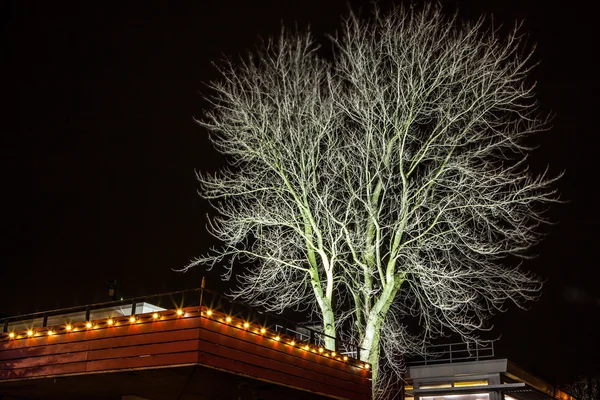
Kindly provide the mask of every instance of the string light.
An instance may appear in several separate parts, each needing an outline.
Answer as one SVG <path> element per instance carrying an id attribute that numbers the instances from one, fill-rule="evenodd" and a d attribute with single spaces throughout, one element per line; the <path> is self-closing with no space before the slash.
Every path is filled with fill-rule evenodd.
<path id="1" fill-rule="evenodd" d="M 330 356 L 339 361 L 348 361 L 349 357 L 345 355 L 339 356 L 335 351 L 327 352 L 326 353 L 324 347 L 311 348 L 309 344 L 301 345 L 300 343 L 299 347 L 306 351 L 318 352 L 324 356 L 328 357 Z M 102 325 L 95 324 L 91 321 L 87 321 L 84 326 L 88 329 L 95 328 L 100 328 Z M 235 327 L 242 327 L 247 330 L 252 325 L 247 321 L 242 322 L 244 323 L 235 324 Z M 137 322 L 141 324 L 142 320 L 139 316 L 131 315 L 129 319 L 131 323 Z M 366 370 L 370 370 L 370 364 L 366 363 L 363 364 L 359 363 L 353 365 L 358 366 Z M 68 324 L 63 327 L 67 332 L 76 331 L 73 325 Z M 264 326 L 254 331 L 263 335 L 267 333 L 267 330 Z M 115 320 L 111 318 L 106 320 L 106 326 L 112 326 L 116 324 Z M 36 332 L 32 329 L 30 329 L 25 332 L 28 337 L 36 336 Z M 220 318 L 219 321 L 230 323 L 232 322 L 232 317 L 227 315 L 224 319 Z M 271 336 L 272 340 L 279 341 L 283 340 L 280 334 L 275 333 L 275 336 Z M 176 313 L 179 317 L 185 314 L 184 309 L 176 309 Z M 49 337 L 58 333 L 54 330 L 50 329 L 46 332 Z M 161 315 L 155 311 L 152 315 L 152 319 L 160 319 Z M 7 335 L 11 339 L 18 337 L 15 332 L 11 332 Z M 293 339 L 286 343 L 291 346 L 296 346 L 297 342 Z M 207 310 L 205 315 L 210 316 L 213 314 L 212 310 Z"/>

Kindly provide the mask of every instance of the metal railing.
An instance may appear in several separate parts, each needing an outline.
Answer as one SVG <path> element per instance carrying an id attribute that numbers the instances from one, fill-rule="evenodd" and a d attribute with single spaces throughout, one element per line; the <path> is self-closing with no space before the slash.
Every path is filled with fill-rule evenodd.
<path id="1" fill-rule="evenodd" d="M 253 307 L 226 297 L 219 293 L 207 289 L 203 287 L 191 289 L 118 300 L 32 313 L 0 319 L 0 326 L 5 337 L 12 331 L 42 328 L 112 318 L 119 316 L 134 316 L 138 314 L 169 309 L 181 309 L 191 307 L 198 307 L 216 311 L 260 325 L 267 329 L 295 338 L 298 342 L 303 344 L 324 347 L 325 339 L 329 336 L 317 330 L 288 319 L 281 316 L 261 311 Z M 335 351 L 339 354 L 357 359 L 359 355 L 359 347 L 335 338 Z"/>
<path id="2" fill-rule="evenodd" d="M 486 344 L 459 342 L 461 343 L 455 343 L 435 345 L 428 346 L 424 355 L 412 357 L 407 360 L 407 365 L 427 365 L 441 363 L 449 363 L 467 361 L 477 361 L 494 357 L 494 350 L 493 341 Z"/>

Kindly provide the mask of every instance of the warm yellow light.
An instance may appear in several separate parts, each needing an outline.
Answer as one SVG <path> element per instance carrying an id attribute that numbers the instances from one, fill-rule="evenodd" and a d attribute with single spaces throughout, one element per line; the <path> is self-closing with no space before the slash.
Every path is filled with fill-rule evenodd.
<path id="1" fill-rule="evenodd" d="M 369 364 L 364 364 L 364 368 L 368 370 L 370 368 Z"/>
<path id="2" fill-rule="evenodd" d="M 177 311 L 177 315 L 182 316 L 184 313 L 185 312 L 181 309 L 178 309 Z"/>
<path id="3" fill-rule="evenodd" d="M 154 313 L 153 316 L 154 319 L 158 319 L 159 318 L 159 314 L 158 313 Z"/>
<path id="4" fill-rule="evenodd" d="M 53 335 L 55 333 L 51 330 L 50 330 L 46 333 L 49 335 Z"/>
<path id="5" fill-rule="evenodd" d="M 280 339 L 280 337 L 278 334 L 274 339 L 277 341 L 281 340 Z"/>
<path id="6" fill-rule="evenodd" d="M 206 314 L 209 316 L 213 315 L 212 314 L 212 311 L 211 310 L 207 310 Z"/>
<path id="7" fill-rule="evenodd" d="M 227 318 L 226 316 L 226 322 L 229 323 L 230 323 L 232 319 L 230 319 L 232 318 L 228 316 Z"/>
<path id="8" fill-rule="evenodd" d="M 348 359 L 347 355 L 346 357 L 345 355 L 343 358 L 344 361 L 347 361 Z"/>
<path id="9" fill-rule="evenodd" d="M 131 316 L 129 320 L 132 324 L 133 323 L 136 321 L 136 317 L 135 316 Z"/>
<path id="10" fill-rule="evenodd" d="M 28 336 L 33 336 L 34 334 L 35 333 L 31 330 L 28 330 L 27 333 Z"/>
<path id="11" fill-rule="evenodd" d="M 10 332 L 9 334 L 9 338 L 11 338 L 11 339 L 15 337 L 15 336 L 14 332 Z"/>
<path id="12" fill-rule="evenodd" d="M 303 349 L 308 351 L 309 350 L 309 346 L 307 345 L 306 344 L 303 348 Z"/>
<path id="13" fill-rule="evenodd" d="M 336 352 L 332 352 L 331 355 L 333 357 L 337 356 L 336 355 Z"/>
<path id="14" fill-rule="evenodd" d="M 261 334 L 263 334 L 267 331 L 266 330 L 265 328 L 261 328 L 260 331 Z"/>
<path id="15" fill-rule="evenodd" d="M 71 331 L 72 330 L 72 326 L 69 324 L 67 325 L 65 326 L 67 327 L 65 327 L 67 331 Z"/>
<path id="16" fill-rule="evenodd" d="M 248 328 L 249 327 L 249 323 L 247 322 L 246 321 L 243 325 L 244 328 Z"/>
<path id="17" fill-rule="evenodd" d="M 453 386 L 456 387 L 462 387 L 475 386 L 488 385 L 488 381 L 486 380 L 480 380 L 476 381 L 469 381 L 455 382 Z"/>
<path id="18" fill-rule="evenodd" d="M 319 350 L 319 353 L 323 353 L 324 349 L 323 348 L 319 348 L 318 352 Z"/>
<path id="19" fill-rule="evenodd" d="M 92 329 L 93 324 L 91 322 L 87 322 L 86 324 L 86 328 L 90 329 L 91 327 Z"/>
<path id="20" fill-rule="evenodd" d="M 292 346 L 296 345 L 295 344 L 295 341 L 291 341 L 290 344 Z"/>
<path id="21" fill-rule="evenodd" d="M 107 322 L 108 325 L 113 325 L 114 322 L 113 319 L 108 319 Z"/>

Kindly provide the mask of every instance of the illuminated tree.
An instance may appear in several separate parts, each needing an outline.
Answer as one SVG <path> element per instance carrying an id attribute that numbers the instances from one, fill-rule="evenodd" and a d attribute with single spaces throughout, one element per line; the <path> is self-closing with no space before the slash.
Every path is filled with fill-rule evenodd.
<path id="1" fill-rule="evenodd" d="M 600 377 L 591 377 L 580 377 L 570 384 L 565 387 L 566 391 L 573 396 L 578 400 L 596 400 L 600 399 Z"/>
<path id="2" fill-rule="evenodd" d="M 498 30 L 484 28 L 484 20 L 469 24 L 444 17 L 438 7 L 428 5 L 421 10 L 399 8 L 365 21 L 351 14 L 333 40 L 335 51 L 331 60 L 322 58 L 311 35 L 285 32 L 239 63 L 226 63 L 221 69 L 222 81 L 212 83 L 211 108 L 199 123 L 210 131 L 215 148 L 227 156 L 232 166 L 213 175 L 200 174 L 201 194 L 213 203 L 218 214 L 210 220 L 209 231 L 224 244 L 187 266 L 224 264 L 226 279 L 235 275 L 239 283 L 233 294 L 249 303 L 272 311 L 310 307 L 322 322 L 325 335 L 349 338 L 361 346 L 360 359 L 372 362 L 374 381 L 381 382 L 378 371 L 399 371 L 398 355 L 420 351 L 431 338 L 452 332 L 474 341 L 490 316 L 511 302 L 520 306 L 537 297 L 542 284 L 536 277 L 508 264 L 507 256 L 523 256 L 540 238 L 537 227 L 543 222 L 544 206 L 557 199 L 549 177 L 528 172 L 526 137 L 547 127 L 547 120 L 538 114 L 532 86 L 525 81 L 530 70 L 530 52 L 524 52 L 518 26 L 501 39 Z M 335 340 L 328 339 L 325 346 L 332 348 Z"/>

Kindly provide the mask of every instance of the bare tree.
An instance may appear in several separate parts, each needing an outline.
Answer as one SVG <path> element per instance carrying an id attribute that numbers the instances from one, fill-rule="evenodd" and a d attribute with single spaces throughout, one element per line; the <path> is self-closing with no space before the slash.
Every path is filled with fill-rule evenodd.
<path id="1" fill-rule="evenodd" d="M 333 41 L 336 53 L 331 61 L 321 58 L 310 34 L 284 33 L 238 64 L 227 63 L 221 69 L 223 80 L 212 83 L 211 109 L 199 123 L 210 131 L 215 148 L 229 157 L 232 167 L 213 175 L 199 174 L 203 196 L 210 200 L 218 213 L 210 222 L 209 231 L 224 244 L 187 266 L 226 264 L 225 278 L 235 274 L 239 282 L 234 294 L 255 305 L 277 312 L 289 307 L 312 308 L 323 324 L 324 333 L 332 337 L 346 335 L 361 347 L 360 359 L 372 363 L 374 382 L 383 382 L 378 378 L 379 364 L 399 373 L 398 355 L 419 351 L 431 338 L 454 331 L 467 340 L 475 340 L 491 315 L 511 302 L 521 306 L 538 295 L 541 285 L 538 278 L 506 263 L 507 255 L 527 256 L 527 250 L 539 240 L 538 228 L 543 221 L 544 206 L 556 200 L 552 177 L 534 175 L 527 170 L 528 149 L 522 139 L 547 127 L 547 119 L 539 115 L 532 85 L 527 83 L 531 52 L 524 52 L 519 25 L 502 39 L 497 29 L 484 29 L 484 19 L 470 24 L 444 17 L 438 6 L 426 6 L 419 11 L 400 7 L 383 16 L 377 12 L 369 21 L 350 15 Z M 419 330 L 411 329 L 407 321 L 417 321 Z M 332 349 L 334 340 L 325 342 Z"/>
<path id="2" fill-rule="evenodd" d="M 578 400 L 600 400 L 600 377 L 581 376 L 579 377 L 571 383 L 566 385 L 564 389 Z"/>

